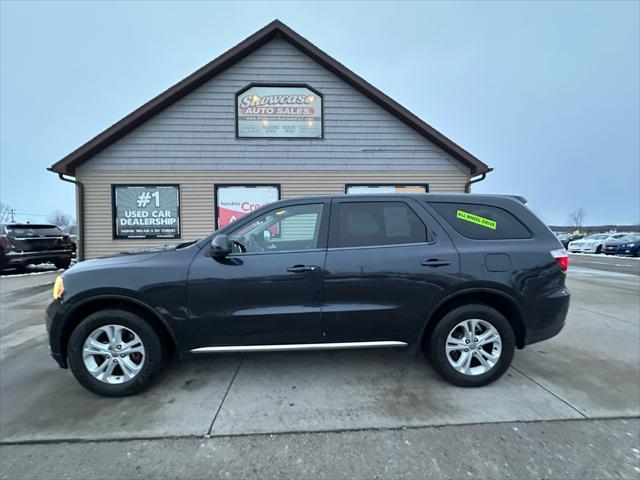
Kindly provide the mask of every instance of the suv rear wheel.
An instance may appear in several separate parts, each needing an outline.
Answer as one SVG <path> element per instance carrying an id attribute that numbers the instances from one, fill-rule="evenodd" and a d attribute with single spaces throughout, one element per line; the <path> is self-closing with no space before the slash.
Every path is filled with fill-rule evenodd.
<path id="1" fill-rule="evenodd" d="M 477 387 L 486 385 L 498 379 L 507 369 L 511 363 L 515 348 L 515 337 L 512 327 L 503 315 L 491 307 L 481 304 L 470 304 L 453 309 L 440 320 L 431 334 L 428 347 L 428 356 L 435 370 L 448 382 L 461 387 Z"/>
<path id="2" fill-rule="evenodd" d="M 70 367 L 75 377 L 85 388 L 99 395 L 113 397 L 130 395 L 142 391 L 160 371 L 163 362 L 161 340 L 151 326 L 142 318 L 128 311 L 111 309 L 95 312 L 84 319 L 74 330 L 69 340 L 68 357 Z"/>

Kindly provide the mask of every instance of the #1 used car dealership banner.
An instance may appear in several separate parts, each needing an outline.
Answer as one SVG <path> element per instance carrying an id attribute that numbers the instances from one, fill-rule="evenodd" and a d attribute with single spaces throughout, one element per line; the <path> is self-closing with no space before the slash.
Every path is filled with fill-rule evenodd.
<path id="1" fill-rule="evenodd" d="M 262 206 L 273 202 L 279 200 L 279 188 L 274 185 L 265 185 L 261 186 L 216 186 L 217 228 L 221 228 L 252 211 Z"/>
<path id="2" fill-rule="evenodd" d="M 298 86 L 253 86 L 237 94 L 237 137 L 274 137 L 297 138 L 321 138 L 323 133 L 322 126 L 322 96 L 306 87 Z"/>
<path id="3" fill-rule="evenodd" d="M 180 238 L 179 185 L 159 185 L 155 186 L 131 185 L 114 185 L 112 194 L 113 204 L 114 238 L 120 239 L 133 238 Z"/>

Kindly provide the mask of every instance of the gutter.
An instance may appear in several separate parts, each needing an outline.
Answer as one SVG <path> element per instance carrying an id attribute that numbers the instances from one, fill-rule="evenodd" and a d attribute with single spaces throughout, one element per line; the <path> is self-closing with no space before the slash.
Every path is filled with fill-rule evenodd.
<path id="1" fill-rule="evenodd" d="M 465 185 L 465 193 L 470 193 L 471 191 L 471 185 L 478 182 L 483 181 L 486 177 L 486 175 L 494 170 L 493 167 L 489 167 L 486 172 L 485 172 L 478 178 L 472 179 L 474 180 L 469 180 Z"/>
<path id="2" fill-rule="evenodd" d="M 67 178 L 65 178 L 63 173 L 55 172 L 52 168 L 47 168 L 47 170 L 58 174 L 60 180 L 74 184 L 76 187 L 77 211 L 78 241 L 76 256 L 77 261 L 83 261 L 84 259 L 85 232 L 84 223 L 84 186 L 80 181 Z"/>

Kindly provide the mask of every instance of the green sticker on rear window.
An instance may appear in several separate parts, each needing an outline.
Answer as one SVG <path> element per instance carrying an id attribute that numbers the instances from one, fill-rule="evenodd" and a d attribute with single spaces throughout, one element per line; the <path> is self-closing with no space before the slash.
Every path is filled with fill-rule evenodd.
<path id="1" fill-rule="evenodd" d="M 462 220 L 480 225 L 487 228 L 495 230 L 497 225 L 495 221 L 467 212 L 461 210 L 457 210 L 457 218 Z"/>

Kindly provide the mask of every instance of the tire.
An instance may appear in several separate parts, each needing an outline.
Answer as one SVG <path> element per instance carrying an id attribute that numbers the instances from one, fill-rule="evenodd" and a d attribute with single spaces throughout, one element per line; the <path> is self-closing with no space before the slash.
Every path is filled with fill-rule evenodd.
<path id="1" fill-rule="evenodd" d="M 597 254 L 601 254 L 602 252 L 602 247 L 600 244 L 596 249 L 595 253 Z"/>
<path id="2" fill-rule="evenodd" d="M 435 371 L 451 384 L 462 387 L 480 387 L 491 383 L 501 377 L 511 364 L 515 349 L 515 335 L 511 326 L 505 317 L 498 311 L 486 305 L 480 304 L 469 304 L 454 309 L 449 312 L 438 322 L 429 339 L 427 355 Z M 457 336 L 464 332 L 464 328 L 458 325 L 468 320 L 479 320 L 476 332 L 477 336 L 470 339 L 469 348 L 464 337 L 458 340 Z M 499 335 L 500 342 L 493 342 L 479 347 L 474 348 L 474 338 L 481 338 L 480 334 L 491 331 L 487 326 L 492 327 Z M 467 358 L 471 357 L 469 373 L 464 373 L 456 369 L 450 362 L 450 358 L 454 361 L 462 361 L 462 354 Z M 494 352 L 498 352 L 498 343 L 501 343 L 498 360 L 487 360 Z M 448 354 L 446 348 L 450 333 L 453 338 L 449 342 L 455 350 Z M 490 368 L 481 364 L 478 357 L 482 357 L 486 365 L 493 363 Z M 461 342 L 461 347 L 450 342 Z M 479 349 L 485 349 L 483 354 Z"/>
<path id="3" fill-rule="evenodd" d="M 68 269 L 71 263 L 71 258 L 67 259 L 61 260 L 57 260 L 53 261 L 54 264 L 57 269 L 64 269 L 64 270 Z"/>
<path id="4" fill-rule="evenodd" d="M 147 321 L 135 314 L 124 310 L 111 309 L 96 312 L 88 316 L 75 328 L 70 337 L 68 347 L 68 362 L 73 374 L 80 384 L 88 390 L 101 396 L 114 397 L 133 395 L 145 389 L 159 373 L 163 365 L 163 352 L 162 343 L 158 335 Z M 91 374 L 83 356 L 85 343 L 90 335 L 97 343 L 106 345 L 95 350 L 101 352 L 96 355 L 89 355 L 87 362 L 99 370 L 105 361 L 106 369 L 110 368 L 108 361 L 113 362 L 112 373 L 104 381 Z M 108 354 L 114 356 L 107 356 L 108 340 L 107 332 L 115 333 L 110 337 L 115 338 L 114 344 L 125 345 L 135 343 L 133 350 L 140 350 L 123 357 L 123 353 L 118 354 L 117 345 L 112 345 L 113 349 Z M 128 380 L 124 370 L 125 365 L 133 372 Z M 120 336 L 112 326 L 122 328 Z M 142 351 L 137 345 L 142 344 Z M 130 368 L 135 365 L 135 370 Z"/>

